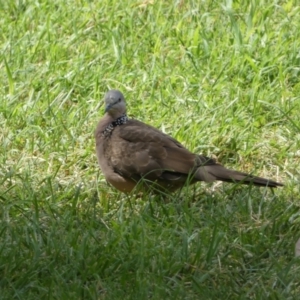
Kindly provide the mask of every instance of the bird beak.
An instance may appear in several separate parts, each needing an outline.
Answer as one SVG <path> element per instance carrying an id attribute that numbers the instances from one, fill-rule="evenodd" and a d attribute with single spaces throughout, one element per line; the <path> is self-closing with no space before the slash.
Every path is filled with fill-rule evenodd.
<path id="1" fill-rule="evenodd" d="M 105 113 L 109 111 L 112 106 L 112 104 L 108 104 L 105 108 Z"/>

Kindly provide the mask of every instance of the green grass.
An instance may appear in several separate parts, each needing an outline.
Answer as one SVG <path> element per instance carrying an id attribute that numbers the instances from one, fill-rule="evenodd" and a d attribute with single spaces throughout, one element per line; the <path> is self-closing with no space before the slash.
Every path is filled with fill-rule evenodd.
<path id="1" fill-rule="evenodd" d="M 0 2 L 0 142 L 0 299 L 298 299 L 300 292 L 300 262 L 294 255 L 294 246 L 300 235 L 300 51 L 300 9 L 297 1 L 248 0 L 244 1 L 99 1 L 17 0 Z M 194 152 L 216 157 L 226 166 L 284 182 L 286 187 L 273 190 L 229 184 L 199 184 L 167 197 L 144 195 L 139 197 L 122 195 L 107 185 L 98 167 L 95 155 L 93 131 L 103 112 L 102 101 L 104 93 L 111 88 L 121 89 L 127 98 L 129 115 L 152 125 L 172 135 Z"/>

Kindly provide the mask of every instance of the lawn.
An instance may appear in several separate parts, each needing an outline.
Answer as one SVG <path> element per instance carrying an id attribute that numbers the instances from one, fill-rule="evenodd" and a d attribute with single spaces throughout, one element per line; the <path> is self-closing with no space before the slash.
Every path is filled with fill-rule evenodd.
<path id="1" fill-rule="evenodd" d="M 300 258 L 295 258 L 295 244 L 300 236 L 300 9 L 298 1 L 260 0 L 230 1 L 199 0 L 155 1 L 11 0 L 0 3 L 0 142 L 0 299 L 241 299 L 298 299 L 300 292 Z M 127 99 L 128 115 L 158 128 L 176 138 L 193 152 L 215 158 L 227 167 L 284 182 L 285 186 L 274 190 L 227 183 L 200 183 L 169 195 L 123 195 L 107 184 L 98 166 L 95 154 L 94 130 L 103 113 L 103 95 L 112 88 L 121 90 Z"/>

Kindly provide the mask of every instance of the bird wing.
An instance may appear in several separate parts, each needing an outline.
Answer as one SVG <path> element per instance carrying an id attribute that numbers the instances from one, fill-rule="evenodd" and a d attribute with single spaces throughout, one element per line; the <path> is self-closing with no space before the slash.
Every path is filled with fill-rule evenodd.
<path id="1" fill-rule="evenodd" d="M 161 179 L 163 175 L 172 178 L 182 175 L 186 176 L 198 167 L 201 159 L 203 164 L 207 161 L 213 162 L 207 158 L 198 156 L 192 153 L 176 140 L 153 127 L 135 120 L 130 120 L 125 124 L 114 129 L 111 135 L 107 140 L 105 154 L 115 172 L 116 172 L 126 177 L 138 179 L 142 177 L 146 177 L 152 180 Z"/>

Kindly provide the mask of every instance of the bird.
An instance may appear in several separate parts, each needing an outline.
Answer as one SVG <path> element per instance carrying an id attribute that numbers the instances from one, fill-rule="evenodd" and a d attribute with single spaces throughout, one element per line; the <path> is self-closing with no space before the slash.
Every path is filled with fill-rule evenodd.
<path id="1" fill-rule="evenodd" d="M 193 184 L 199 181 L 212 182 L 216 180 L 235 183 L 250 184 L 257 186 L 274 188 L 283 185 L 282 183 L 234 170 L 228 169 L 223 166 L 211 158 L 193 153 L 184 147 L 179 141 L 157 129 L 140 121 L 128 118 L 126 111 L 126 104 L 124 96 L 119 90 L 109 90 L 106 94 L 104 99 L 105 107 L 105 114 L 99 122 L 95 131 L 96 154 L 100 168 L 107 182 L 123 193 L 129 193 L 141 186 L 147 189 L 153 187 L 154 190 L 165 190 L 172 192 L 187 185 Z"/>

